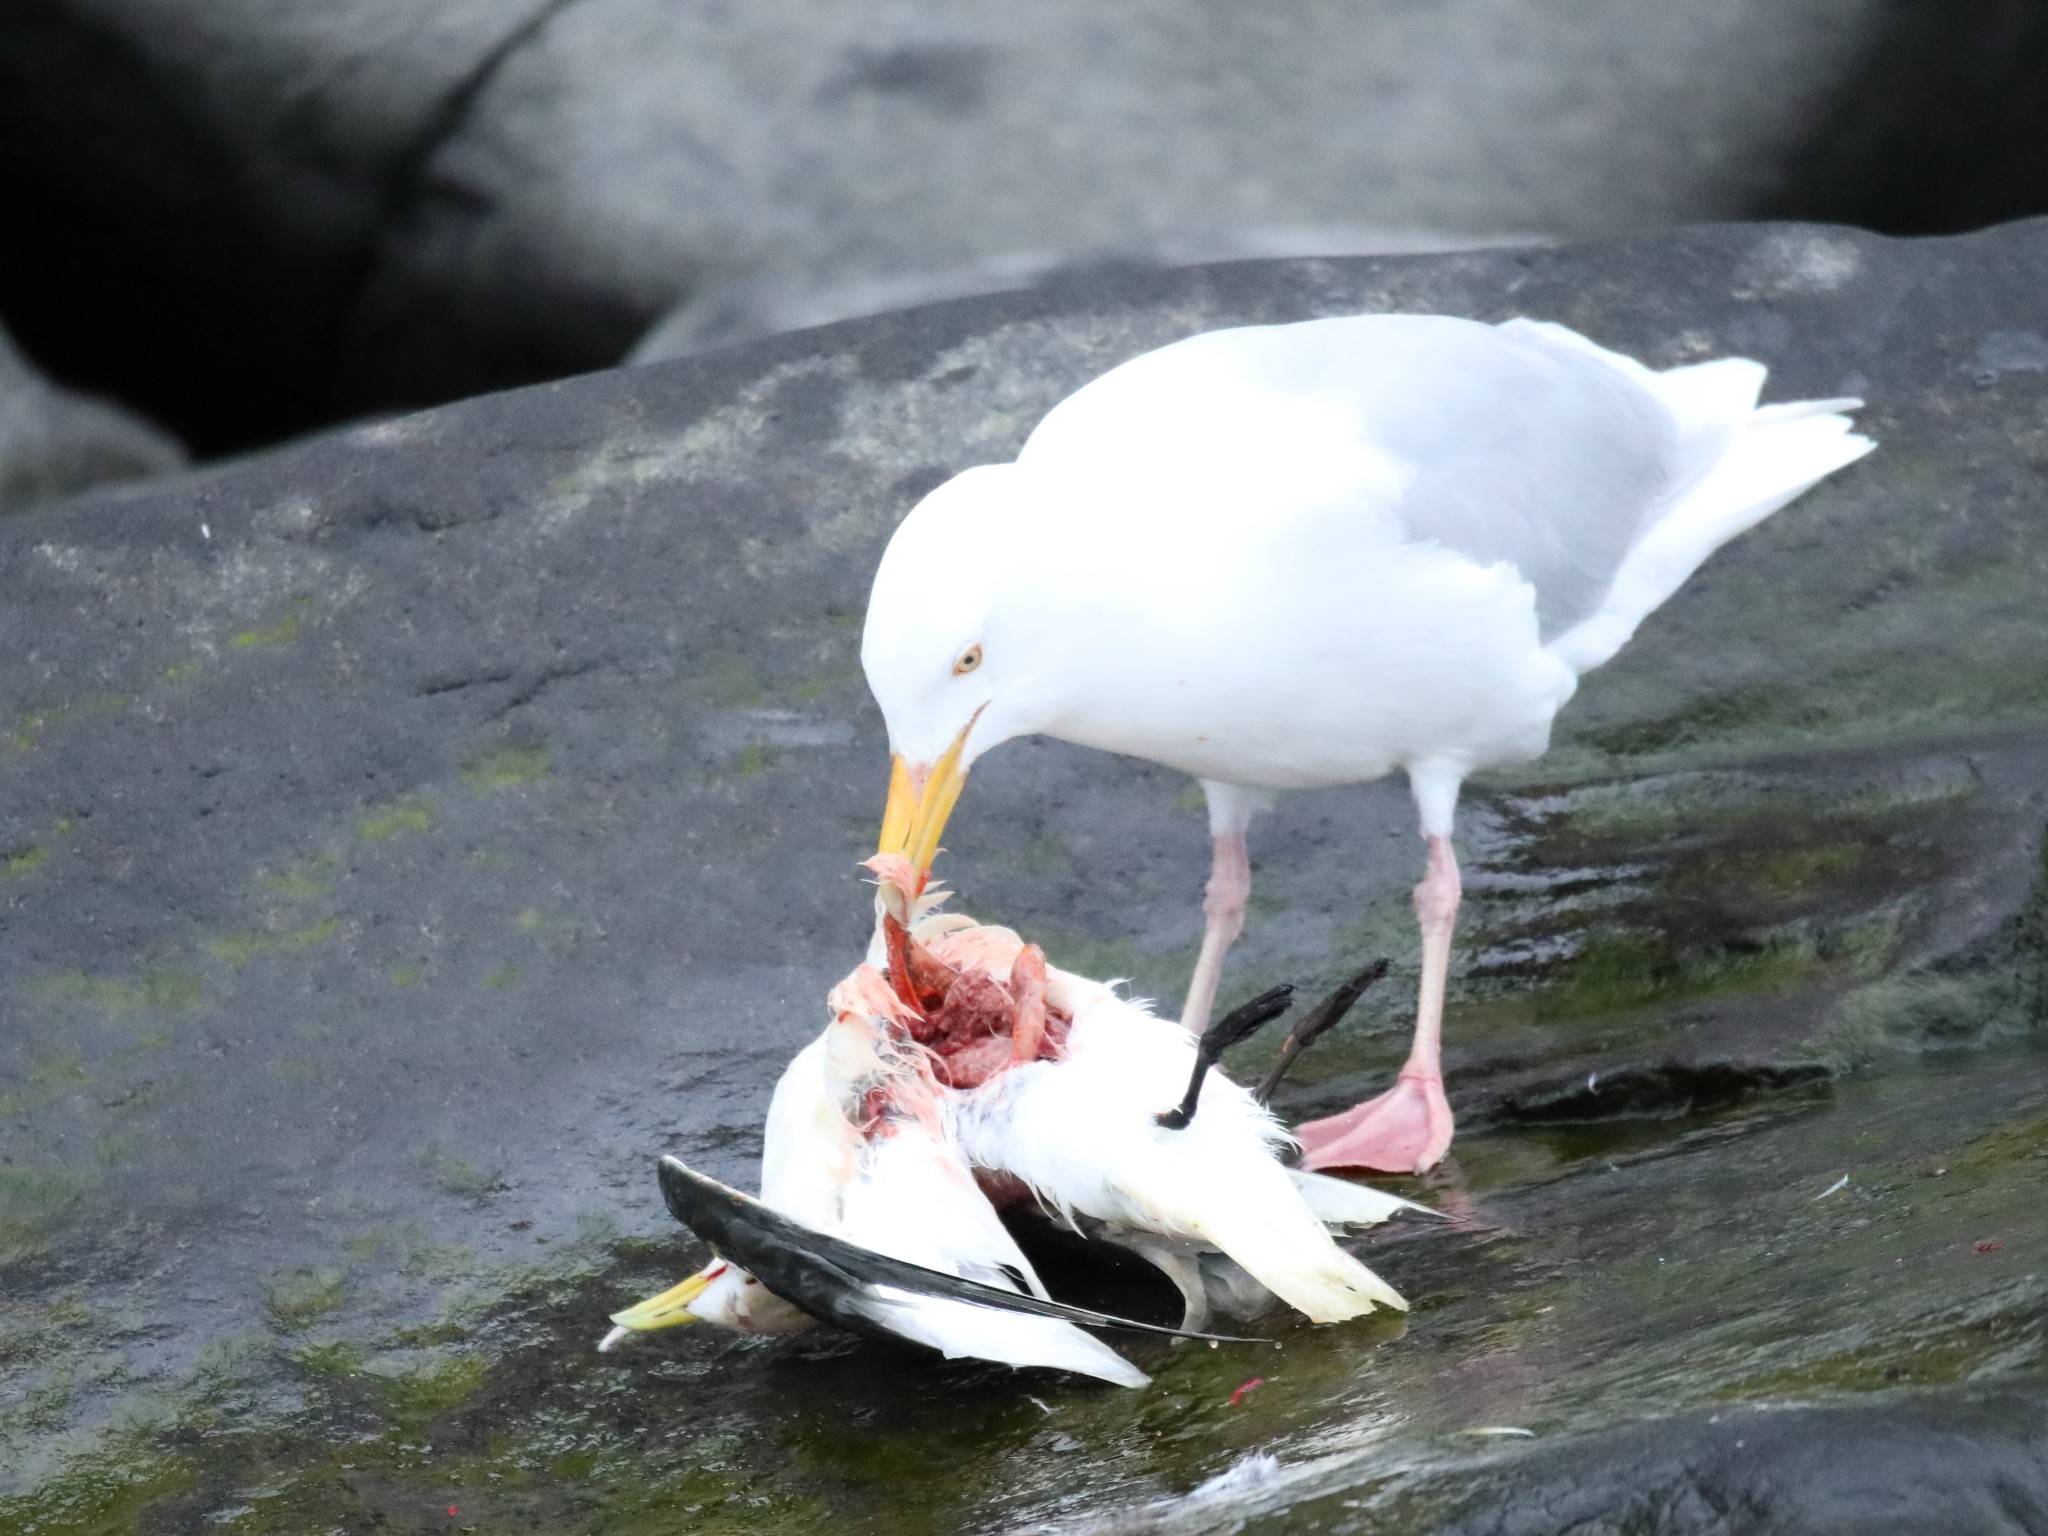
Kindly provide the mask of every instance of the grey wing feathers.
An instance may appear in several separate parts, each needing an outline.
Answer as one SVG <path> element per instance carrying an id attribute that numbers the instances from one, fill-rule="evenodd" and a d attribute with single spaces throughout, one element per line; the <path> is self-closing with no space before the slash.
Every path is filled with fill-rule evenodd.
<path id="1" fill-rule="evenodd" d="M 1439 543 L 1482 564 L 1511 563 L 1536 590 L 1538 621 L 1546 641 L 1595 610 L 1660 493 L 1674 476 L 1680 428 L 1645 382 L 1657 376 L 1558 327 L 1519 321 L 1500 327 L 1445 316 L 1371 315 L 1204 333 L 1139 357 L 1094 381 L 1049 413 L 1019 456 L 1019 463 L 1092 466 L 1130 455 L 1148 456 L 1171 470 L 1281 451 L 1261 433 L 1234 430 L 1238 407 L 1302 400 L 1332 429 L 1402 469 L 1407 482 L 1394 506 L 1378 505 L 1415 540 Z"/>
<path id="2" fill-rule="evenodd" d="M 1415 540 L 1437 543 L 1481 564 L 1511 564 L 1534 589 L 1539 628 L 1546 643 L 1599 611 L 1623 562 L 1643 534 L 1719 464 L 1748 426 L 1766 371 L 1758 362 L 1733 357 L 1659 373 L 1553 323 L 1516 319 L 1497 326 L 1444 316 L 1370 315 L 1203 333 L 1132 360 L 1088 385 L 1050 412 L 1019 456 L 1019 464 L 1089 469 L 1135 456 L 1187 475 L 1222 461 L 1244 462 L 1279 450 L 1261 432 L 1233 430 L 1239 408 L 1301 400 L 1322 408 L 1335 433 L 1378 450 L 1408 477 L 1394 504 L 1377 506 Z M 1842 401 L 1766 409 L 1824 413 Z"/>
<path id="3" fill-rule="evenodd" d="M 1399 512 L 1412 537 L 1442 544 L 1482 564 L 1510 563 L 1534 588 L 1540 635 L 1546 642 L 1598 609 L 1621 563 L 1665 495 L 1684 474 L 1678 425 L 1654 393 L 1577 336 L 1562 345 L 1540 326 L 1486 327 L 1448 321 L 1446 330 L 1418 335 L 1396 358 L 1403 388 L 1378 393 L 1369 430 L 1376 441 L 1417 469 Z"/>

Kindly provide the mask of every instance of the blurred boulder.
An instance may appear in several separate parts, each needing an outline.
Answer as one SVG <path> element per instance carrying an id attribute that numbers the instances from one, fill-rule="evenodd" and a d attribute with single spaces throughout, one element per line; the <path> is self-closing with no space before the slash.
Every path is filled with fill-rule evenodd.
<path id="1" fill-rule="evenodd" d="M 1275 1500 L 1329 1499 L 1285 1527 L 1417 1533 L 2040 1530 L 1976 1517 L 2038 1496 L 2040 1444 L 1936 1390 L 2003 1391 L 2000 1422 L 2041 1403 L 2048 1017 L 2048 642 L 2038 574 L 2048 567 L 2048 219 L 1958 239 L 1902 241 L 1809 226 L 1720 227 L 1560 248 L 1097 272 L 360 425 L 159 485 L 0 519 L 0 1461 L 0 1531 L 440 1531 L 451 1500 L 483 1530 L 674 1530 L 680 1489 L 740 1498 L 730 1529 L 775 1536 L 847 1531 L 1026 1529 L 1209 1478 L 1244 1452 L 1234 1386 L 1280 1360 L 1259 1445 L 1295 1469 Z M 1470 1219 L 1374 1250 L 1374 1263 L 1419 1304 L 1404 1326 L 1290 1330 L 1284 1356 L 1140 1346 L 1160 1388 L 1113 1397 L 834 1342 L 739 1340 L 691 1328 L 622 1359 L 590 1352 L 609 1311 L 694 1266 L 648 1179 L 659 1150 L 751 1185 L 765 1101 L 873 925 L 863 873 L 886 783 L 888 746 L 857 659 L 870 573 L 898 518 L 951 472 L 1010 456 L 1053 403 L 1117 362 L 1196 331 L 1377 309 L 1556 319 L 1662 368 L 1735 352 L 1767 361 L 1773 400 L 1857 393 L 1880 450 L 1720 551 L 1574 699 L 1543 762 L 1475 785 L 1460 814 L 1469 889 L 1445 1057 L 1462 1139 L 1428 1196 Z M 1197 948 L 1208 836 L 1180 774 L 1039 739 L 988 754 L 948 834 L 961 906 L 1040 938 L 1054 960 L 1174 1000 Z M 1407 787 L 1386 781 L 1288 795 L 1255 832 L 1262 901 L 1226 978 L 1233 999 L 1286 979 L 1317 990 L 1379 953 L 1404 973 L 1315 1051 L 1275 1105 L 1291 1119 L 1383 1085 L 1406 1051 L 1418 848 Z M 1356 1512 L 1382 1475 L 1419 1476 L 1411 1518 Z M 1063 1455 L 1020 1441 L 1030 1390 L 1058 1405 Z M 1794 1421 L 1775 1406 L 1819 1395 L 1870 1411 Z M 1484 1427 L 1539 1427 L 1528 1456 L 1467 1437 Z M 1503 1459 L 1442 1475 L 1458 1447 Z"/>
<path id="2" fill-rule="evenodd" d="M 0 516 L 98 485 L 144 478 L 174 470 L 185 462 L 184 450 L 175 440 L 119 406 L 60 388 L 42 376 L 13 345 L 5 330 L 0 328 Z"/>
<path id="3" fill-rule="evenodd" d="M 2033 145 L 1980 103 L 2013 98 L 2048 22 L 1996 4 L 1926 29 L 1927 0 L 1589 0 L 1567 8 L 1462 0 L 1426 6 L 1204 5 L 1148 0 L 1112 10 L 1068 0 L 1023 9 L 957 0 L 731 7 L 661 0 L 19 0 L 0 15 L 0 192 L 17 215 L 0 258 L 0 307 L 22 316 L 25 343 L 75 378 L 142 404 L 205 451 L 263 440 L 300 426 L 608 364 L 679 304 L 689 345 L 758 332 L 787 314 L 845 313 L 848 286 L 901 295 L 903 284 L 1136 257 L 1275 254 L 1274 237 L 1309 232 L 1288 254 L 1459 242 L 1511 230 L 1564 235 L 1801 208 L 1824 193 L 1830 216 L 1883 225 L 1894 181 L 1861 173 L 1857 145 L 1934 135 L 1913 174 L 1949 182 L 1967 164 L 1970 190 L 1939 205 L 1951 221 L 2020 211 L 1998 202 Z M 1844 172 L 1816 181 L 1801 170 L 1817 137 Z"/>
<path id="4" fill-rule="evenodd" d="M 1064 258 L 1048 253 L 1015 253 L 942 270 L 906 270 L 893 273 L 804 278 L 788 275 L 734 279 L 705 286 L 664 315 L 640 340 L 624 361 L 636 364 L 664 361 L 729 344 L 950 299 L 1056 284 L 1086 284 L 1092 276 L 1121 269 L 1158 269 L 1220 261 L 1272 257 L 1414 254 L 1545 243 L 1534 235 L 1458 236 L 1441 231 L 1364 226 L 1324 226 L 1241 230 L 1177 241 L 1134 242 L 1118 250 Z"/>

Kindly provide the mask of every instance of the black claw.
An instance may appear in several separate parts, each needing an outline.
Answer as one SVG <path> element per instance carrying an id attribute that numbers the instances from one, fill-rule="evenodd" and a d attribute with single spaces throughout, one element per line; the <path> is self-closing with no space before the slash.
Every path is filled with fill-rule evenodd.
<path id="1" fill-rule="evenodd" d="M 1390 962 L 1381 958 L 1337 988 L 1300 1019 L 1287 1036 L 1272 1067 L 1254 1092 L 1254 1099 L 1265 1104 L 1297 1057 L 1318 1038 L 1341 1021 L 1367 989 L 1387 974 Z"/>
<path id="2" fill-rule="evenodd" d="M 1248 1342 L 1235 1336 L 1194 1332 L 1133 1320 L 1001 1289 L 899 1260 L 802 1225 L 750 1197 L 692 1169 L 670 1155 L 658 1164 L 660 1188 L 670 1213 L 726 1259 L 749 1272 L 772 1292 L 815 1316 L 865 1334 L 889 1333 L 858 1302 L 877 1286 L 1103 1328 L 1115 1328 L 1225 1342 Z"/>
<path id="3" fill-rule="evenodd" d="M 1186 1093 L 1179 1106 L 1154 1116 L 1157 1124 L 1171 1130 L 1185 1129 L 1193 1117 L 1207 1072 L 1227 1049 L 1286 1012 L 1292 1005 L 1294 987 L 1290 984 L 1281 984 L 1242 1005 L 1211 1025 L 1199 1039 L 1194 1066 Z"/>

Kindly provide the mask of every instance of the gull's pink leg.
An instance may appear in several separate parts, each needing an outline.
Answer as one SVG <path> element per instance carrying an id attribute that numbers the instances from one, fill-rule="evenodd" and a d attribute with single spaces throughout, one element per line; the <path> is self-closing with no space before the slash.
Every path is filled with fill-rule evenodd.
<path id="1" fill-rule="evenodd" d="M 1212 868 L 1204 899 L 1205 928 L 1202 946 L 1191 981 L 1181 1020 L 1188 1032 L 1199 1036 L 1208 1025 L 1221 974 L 1225 953 L 1241 934 L 1251 880 L 1245 829 L 1242 825 L 1214 833 Z"/>
<path id="2" fill-rule="evenodd" d="M 1295 1130 L 1304 1150 L 1302 1165 L 1307 1169 L 1352 1168 L 1420 1174 L 1440 1160 L 1452 1141 L 1453 1121 L 1443 1090 L 1440 1061 L 1441 1026 L 1453 930 L 1462 887 L 1449 836 L 1430 836 L 1428 872 L 1414 891 L 1414 905 L 1422 935 L 1423 956 L 1416 1025 L 1411 1053 L 1392 1090 L 1337 1115 L 1303 1124 Z"/>

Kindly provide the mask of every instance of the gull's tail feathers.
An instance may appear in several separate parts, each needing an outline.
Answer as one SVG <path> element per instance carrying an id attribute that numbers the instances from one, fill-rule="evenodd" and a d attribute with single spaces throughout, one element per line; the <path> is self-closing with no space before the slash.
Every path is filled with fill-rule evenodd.
<path id="1" fill-rule="evenodd" d="M 1683 434 L 1678 482 L 1624 558 L 1598 611 L 1553 640 L 1547 650 L 1580 674 L 1604 663 L 1632 636 L 1637 627 L 1725 543 L 1769 517 L 1822 480 L 1873 451 L 1875 440 L 1857 433 L 1847 412 L 1862 405 L 1855 399 L 1814 400 L 1754 407 L 1754 384 L 1761 381 L 1762 367 L 1737 358 L 1652 376 L 1658 395 L 1666 400 Z M 1717 392 L 1734 421 L 1716 417 L 1708 405 Z"/>

